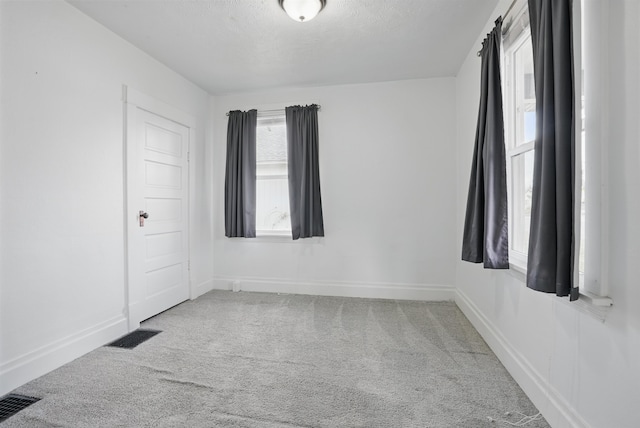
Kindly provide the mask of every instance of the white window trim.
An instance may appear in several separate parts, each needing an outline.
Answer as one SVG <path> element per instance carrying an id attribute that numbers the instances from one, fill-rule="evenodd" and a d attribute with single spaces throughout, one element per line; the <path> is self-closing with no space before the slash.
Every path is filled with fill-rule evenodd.
<path id="1" fill-rule="evenodd" d="M 579 274 L 576 260 L 575 273 L 579 281 L 580 296 L 578 302 L 582 301 L 584 309 L 593 314 L 605 316 L 613 302 L 609 295 L 608 285 L 602 280 L 608 277 L 608 238 L 606 234 L 606 208 L 601 202 L 606 199 L 607 188 L 603 185 L 606 157 L 603 142 L 603 133 L 594 126 L 595 122 L 601 121 L 600 125 L 605 128 L 609 118 L 604 116 L 608 110 L 600 101 L 600 94 L 596 95 L 597 91 L 601 90 L 604 79 L 600 78 L 594 82 L 598 87 L 585 87 L 585 108 L 586 141 L 590 143 L 585 145 L 587 160 L 599 159 L 600 163 L 589 165 L 585 175 L 588 185 L 585 190 L 585 243 L 585 274 Z M 582 16 L 582 1 L 575 1 L 573 9 L 573 29 L 574 51 L 574 64 L 575 88 L 583 87 L 583 69 L 591 72 L 602 68 L 600 61 L 589 60 L 584 62 L 582 55 L 586 51 L 583 47 Z M 576 118 L 576 153 L 575 206 L 576 230 L 580 230 L 581 214 L 582 164 L 579 160 L 582 155 L 581 133 L 582 125 L 582 115 L 578 113 L 582 107 L 582 94 L 580 90 L 575 90 Z M 577 233 L 575 247 L 580 248 L 580 233 Z M 588 50 L 592 50 L 591 42 Z"/>
<path id="2" fill-rule="evenodd" d="M 605 142 L 609 133 L 608 100 L 608 80 L 607 61 L 600 61 L 607 56 L 607 48 L 609 36 L 601 10 L 604 6 L 598 1 L 584 0 L 584 19 L 588 21 L 589 34 L 583 34 L 579 26 L 574 32 L 574 40 L 582 44 L 584 39 L 588 39 L 589 50 L 578 49 L 584 56 L 584 61 L 580 58 L 585 70 L 584 89 L 588 97 L 585 103 L 585 124 L 588 133 L 586 149 L 587 159 L 600 159 L 588 166 L 588 186 L 586 190 L 585 208 L 587 213 L 585 232 L 587 245 L 585 249 L 585 266 L 590 266 L 585 271 L 584 281 L 580 284 L 582 293 L 587 298 L 593 298 L 595 304 L 605 304 L 612 305 L 612 300 L 608 297 L 610 289 L 607 279 L 609 275 L 608 257 L 609 251 L 608 222 L 608 183 L 606 178 L 608 174 L 608 155 Z M 574 19 L 579 25 L 582 14 L 581 2 L 575 2 Z"/>

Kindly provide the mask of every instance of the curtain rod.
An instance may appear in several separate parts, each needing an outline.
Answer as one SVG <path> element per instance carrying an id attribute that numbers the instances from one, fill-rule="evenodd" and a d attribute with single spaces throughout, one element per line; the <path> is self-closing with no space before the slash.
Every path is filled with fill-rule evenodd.
<path id="1" fill-rule="evenodd" d="M 284 112 L 284 107 L 283 109 L 279 109 L 263 110 L 259 110 L 258 113 L 271 113 L 280 112 Z M 317 110 L 320 110 L 322 106 L 315 104 L 317 108 Z M 228 112 L 224 114 L 228 117 L 230 112 Z"/>
<path id="2" fill-rule="evenodd" d="M 506 20 L 507 17 L 515 5 L 519 0 L 513 0 L 512 2 L 505 13 L 500 17 L 498 19 Z M 477 56 L 480 57 L 481 55 L 482 49 L 477 52 Z"/>

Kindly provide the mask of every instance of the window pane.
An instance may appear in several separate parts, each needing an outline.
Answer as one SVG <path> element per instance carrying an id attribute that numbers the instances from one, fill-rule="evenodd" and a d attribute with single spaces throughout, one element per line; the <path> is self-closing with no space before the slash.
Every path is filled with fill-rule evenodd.
<path id="1" fill-rule="evenodd" d="M 526 267 L 526 258 L 528 250 L 531 212 L 535 130 L 536 126 L 536 109 L 533 55 L 528 9 L 523 3 L 521 11 L 515 13 L 515 17 L 504 37 L 504 64 L 506 72 L 504 81 L 505 95 L 505 131 L 508 160 L 509 188 L 510 262 L 521 267 Z"/>
<path id="2" fill-rule="evenodd" d="M 259 170 L 261 164 L 272 162 L 287 162 L 286 145 L 286 128 L 283 116 L 274 118 L 258 118 L 256 133 L 257 148 L 256 146 L 257 164 Z"/>
<path id="3" fill-rule="evenodd" d="M 512 157 L 511 180 L 512 189 L 511 196 L 511 226 L 512 230 L 511 243 L 512 249 L 524 254 L 528 252 L 529 233 L 530 227 L 533 173 L 534 151 L 531 150 Z"/>
<path id="4" fill-rule="evenodd" d="M 288 180 L 286 177 L 282 178 L 263 178 L 257 180 L 256 229 L 264 231 L 287 231 L 291 230 L 290 223 L 290 219 L 288 193 Z"/>
<path id="5" fill-rule="evenodd" d="M 256 188 L 256 232 L 285 232 L 291 230 L 288 191 L 288 173 L 286 139 L 286 128 L 284 115 L 274 117 L 258 117 L 256 140 L 256 155 L 257 159 L 256 166 L 257 179 Z"/>
<path id="6" fill-rule="evenodd" d="M 518 48 L 514 50 L 515 76 L 515 145 L 517 146 L 534 140 L 535 136 L 535 88 L 533 76 L 533 57 L 531 40 L 528 36 Z"/>

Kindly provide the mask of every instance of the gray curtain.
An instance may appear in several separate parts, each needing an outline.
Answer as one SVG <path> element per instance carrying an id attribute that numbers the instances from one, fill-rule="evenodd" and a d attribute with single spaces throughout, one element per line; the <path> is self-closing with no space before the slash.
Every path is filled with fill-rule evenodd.
<path id="1" fill-rule="evenodd" d="M 230 237 L 242 237 L 251 238 L 255 237 L 256 199 L 256 140 L 257 110 L 251 110 L 246 112 L 238 111 L 229 112 L 227 135 L 227 144 L 225 186 L 225 236 Z"/>
<path id="2" fill-rule="evenodd" d="M 485 268 L 498 269 L 509 269 L 508 248 L 508 216 L 503 112 L 500 70 L 501 18 L 496 21 L 496 26 L 484 41 L 481 52 L 481 93 L 478 119 L 463 235 L 462 260 L 477 263 L 483 263 Z"/>
<path id="3" fill-rule="evenodd" d="M 320 188 L 319 169 L 318 129 L 317 104 L 308 106 L 293 106 L 285 108 L 287 138 L 289 190 L 292 236 L 293 240 L 317 236 L 324 236 L 324 229 Z"/>
<path id="4" fill-rule="evenodd" d="M 571 301 L 578 297 L 577 288 L 573 289 L 574 241 L 574 164 L 575 160 L 574 89 L 572 40 L 572 0 L 528 0 L 532 35 L 536 105 L 536 130 L 531 221 L 527 273 L 527 287 L 561 296 L 571 295 Z"/>

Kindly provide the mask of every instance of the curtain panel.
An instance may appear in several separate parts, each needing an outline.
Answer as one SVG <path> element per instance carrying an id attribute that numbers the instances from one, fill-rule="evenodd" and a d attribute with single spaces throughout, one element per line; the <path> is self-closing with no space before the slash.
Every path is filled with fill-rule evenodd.
<path id="1" fill-rule="evenodd" d="M 498 18 L 495 27 L 483 42 L 481 53 L 481 92 L 478 119 L 463 234 L 462 260 L 477 263 L 483 263 L 485 268 L 498 269 L 509 269 L 508 247 L 508 217 L 504 128 L 500 67 L 500 52 L 502 19 Z"/>
<path id="2" fill-rule="evenodd" d="M 250 110 L 246 112 L 238 111 L 229 112 L 227 135 L 227 145 L 225 183 L 225 237 L 239 237 L 252 238 L 256 236 L 255 226 L 256 220 L 256 142 L 257 110 Z"/>
<path id="3" fill-rule="evenodd" d="M 319 173 L 319 150 L 318 146 L 319 138 L 318 131 L 317 104 L 308 106 L 291 106 L 285 108 L 287 140 L 289 188 L 289 193 L 292 235 L 294 240 L 316 236 L 324 236 L 324 230 Z"/>
<path id="4" fill-rule="evenodd" d="M 578 298 L 578 289 L 573 287 L 575 249 L 574 241 L 575 165 L 575 114 L 572 33 L 572 0 L 528 0 L 532 36 L 536 106 L 536 130 L 531 220 L 527 273 L 527 286 L 532 289 L 562 296 L 570 295 L 572 301 Z"/>

